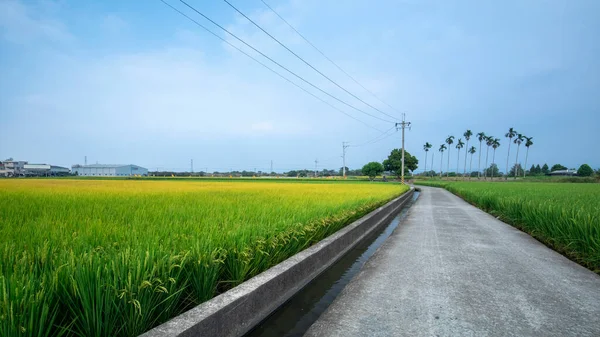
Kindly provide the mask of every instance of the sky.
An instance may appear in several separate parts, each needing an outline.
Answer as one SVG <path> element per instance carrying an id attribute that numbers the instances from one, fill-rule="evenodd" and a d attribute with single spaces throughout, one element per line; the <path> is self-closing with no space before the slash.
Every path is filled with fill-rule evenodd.
<path id="1" fill-rule="evenodd" d="M 393 148 L 401 147 L 400 132 L 393 131 L 403 112 L 412 125 L 405 138 L 405 149 L 419 158 L 419 171 L 425 170 L 424 142 L 433 143 L 427 167 L 439 171 L 441 156 L 437 150 L 449 134 L 459 139 L 467 129 L 501 138 L 495 157 L 501 171 L 505 171 L 508 143 L 504 135 L 510 127 L 533 139 L 526 166 L 559 163 L 573 169 L 584 163 L 600 168 L 597 134 L 600 129 L 600 2 L 595 0 L 442 1 L 426 0 L 264 0 L 327 56 L 369 91 L 363 89 L 304 41 L 259 0 L 228 0 L 281 42 L 337 84 L 393 119 L 364 104 L 300 61 L 221 0 L 189 0 L 189 4 L 304 79 L 355 108 L 344 105 L 294 77 L 228 35 L 177 0 L 164 0 L 228 41 L 353 118 L 312 97 L 213 36 L 158 0 L 57 0 L 0 0 L 0 157 L 69 167 L 82 162 L 108 164 L 136 164 L 151 169 L 187 171 L 193 158 L 195 171 L 269 170 L 271 161 L 276 172 L 307 168 L 336 169 L 342 167 L 342 142 L 350 142 L 345 154 L 348 168 L 359 168 L 367 162 L 384 160 Z M 455 147 L 444 153 L 444 172 L 450 155 L 450 170 L 464 170 L 464 148 L 459 159 Z M 514 164 L 516 152 L 513 143 L 509 160 Z M 524 162 L 525 148 L 521 145 L 519 161 Z M 472 170 L 478 166 L 476 153 Z M 470 145 L 480 146 L 472 137 Z"/>

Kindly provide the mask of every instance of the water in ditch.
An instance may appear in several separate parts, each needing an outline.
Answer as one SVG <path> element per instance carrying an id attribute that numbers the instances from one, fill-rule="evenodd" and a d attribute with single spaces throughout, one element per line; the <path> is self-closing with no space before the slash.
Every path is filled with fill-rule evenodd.
<path id="1" fill-rule="evenodd" d="M 291 337 L 302 336 L 329 306 L 348 283 L 358 272 L 365 263 L 391 234 L 398 225 L 406 216 L 408 209 L 418 198 L 419 192 L 415 191 L 411 200 L 393 220 L 387 225 L 366 237 L 329 268 L 312 281 L 246 335 L 244 337 L 273 337 L 286 336 Z"/>

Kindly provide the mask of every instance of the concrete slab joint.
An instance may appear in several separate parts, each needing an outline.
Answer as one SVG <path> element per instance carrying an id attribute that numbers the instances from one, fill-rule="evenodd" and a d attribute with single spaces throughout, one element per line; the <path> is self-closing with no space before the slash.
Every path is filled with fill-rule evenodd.
<path id="1" fill-rule="evenodd" d="M 194 308 L 143 334 L 139 337 L 206 336 L 241 336 L 250 330 L 341 257 L 371 232 L 388 223 L 411 199 L 414 187 L 408 192 L 350 224 L 317 244 L 301 252 L 234 288 Z"/>

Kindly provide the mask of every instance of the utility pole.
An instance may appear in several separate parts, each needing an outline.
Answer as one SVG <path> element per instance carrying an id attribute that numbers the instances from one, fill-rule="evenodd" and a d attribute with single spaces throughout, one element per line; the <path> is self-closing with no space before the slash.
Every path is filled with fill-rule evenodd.
<path id="1" fill-rule="evenodd" d="M 399 124 L 402 131 L 402 145 L 401 174 L 401 183 L 403 184 L 405 183 L 404 178 L 404 172 L 405 152 L 404 146 L 405 134 L 405 129 L 407 126 L 410 130 L 410 127 L 411 123 L 405 121 L 405 113 L 402 113 L 402 122 L 400 123 L 395 123 L 397 131 L 398 129 Z"/>
<path id="2" fill-rule="evenodd" d="M 194 171 L 193 166 L 193 159 L 191 159 L 191 173 L 193 174 Z"/>
<path id="3" fill-rule="evenodd" d="M 315 179 L 317 176 L 317 169 L 318 161 L 319 160 L 315 159 Z"/>
<path id="4" fill-rule="evenodd" d="M 342 143 L 343 147 L 343 156 L 342 154 L 343 162 L 343 177 L 345 180 L 346 176 L 346 163 L 345 159 L 346 153 L 346 148 L 350 147 L 349 146 L 348 144 L 347 146 L 347 142 L 344 142 Z"/>
<path id="5" fill-rule="evenodd" d="M 84 156 L 84 165 L 88 166 L 87 165 L 87 156 Z"/>
<path id="6" fill-rule="evenodd" d="M 273 160 L 271 160 L 270 163 L 270 170 L 269 174 L 270 176 L 273 172 Z"/>

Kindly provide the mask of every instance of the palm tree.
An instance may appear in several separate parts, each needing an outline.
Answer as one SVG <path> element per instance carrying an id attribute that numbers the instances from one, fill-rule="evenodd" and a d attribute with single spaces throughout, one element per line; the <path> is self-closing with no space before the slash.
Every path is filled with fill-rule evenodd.
<path id="1" fill-rule="evenodd" d="M 518 146 L 517 150 L 515 166 L 515 174 L 514 176 L 516 181 L 517 173 L 517 167 L 518 161 L 519 149 L 521 144 L 525 139 L 525 137 L 521 134 L 519 133 L 515 139 L 514 142 Z"/>
<path id="2" fill-rule="evenodd" d="M 432 178 L 435 174 L 433 168 L 434 159 L 435 151 L 433 153 L 432 151 L 431 167 L 431 171 L 433 171 L 432 174 Z"/>
<path id="3" fill-rule="evenodd" d="M 440 168 L 440 178 L 442 178 L 442 174 L 443 166 L 442 168 L 443 158 L 443 153 L 447 148 L 445 144 L 442 144 L 439 149 L 440 153 L 441 151 Z"/>
<path id="4" fill-rule="evenodd" d="M 477 137 L 480 143 L 479 151 L 479 155 L 478 172 L 478 180 L 480 177 L 481 169 L 480 167 L 481 161 L 481 157 L 482 149 L 481 151 L 482 146 L 482 142 L 486 137 L 485 133 L 483 132 L 481 132 L 477 134 Z"/>
<path id="5" fill-rule="evenodd" d="M 506 166 L 507 167 L 506 172 L 506 179 L 508 179 L 509 169 L 508 164 L 509 166 L 510 147 L 513 136 L 514 138 L 517 134 L 517 132 L 511 127 L 507 133 L 506 132 L 505 137 L 509 138 L 509 144 L 507 157 Z"/>
<path id="6" fill-rule="evenodd" d="M 473 155 L 476 151 L 476 149 L 473 145 L 468 151 L 471 155 L 470 163 L 470 167 L 469 180 L 471 179 L 472 165 Z"/>
<path id="7" fill-rule="evenodd" d="M 525 143 L 526 149 L 527 147 L 526 156 L 525 165 L 523 170 L 524 172 L 524 178 L 525 176 L 525 170 L 527 166 L 528 155 L 529 147 L 534 144 L 533 143 L 532 141 L 533 137 L 527 137 L 525 136 L 526 141 Z"/>
<path id="8" fill-rule="evenodd" d="M 470 138 L 473 134 L 471 130 L 466 130 L 466 132 L 462 135 L 465 137 L 466 143 L 465 149 L 467 150 L 469 147 L 469 142 Z M 466 168 L 467 156 L 465 153 L 465 158 L 464 167 L 463 178 L 466 173 Z"/>
<path id="9" fill-rule="evenodd" d="M 487 136 L 485 139 L 487 147 L 486 154 L 486 163 L 484 171 L 484 179 L 486 179 L 486 175 L 487 175 L 486 171 L 488 167 L 488 163 L 489 149 L 492 144 L 493 144 L 494 138 L 491 136 Z"/>
<path id="10" fill-rule="evenodd" d="M 425 172 L 427 176 L 427 157 L 429 149 L 433 146 L 430 143 L 426 142 L 423 147 L 426 153 L 425 164 Z"/>
<path id="11" fill-rule="evenodd" d="M 448 136 L 445 142 L 448 144 L 448 151 L 449 151 L 448 155 L 447 174 L 447 178 L 449 175 L 449 170 L 450 152 L 450 145 L 452 145 L 454 141 L 454 136 Z"/>
<path id="12" fill-rule="evenodd" d="M 463 143 L 461 138 L 459 138 L 456 147 L 458 152 L 457 159 L 457 172 L 456 176 L 458 177 L 459 173 L 458 174 L 459 169 L 458 171 L 460 156 L 460 152 L 462 148 L 463 148 L 465 144 Z M 466 158 L 466 155 L 465 156 Z"/>
<path id="13" fill-rule="evenodd" d="M 493 159 L 492 164 L 496 163 L 495 162 L 495 154 L 496 150 L 500 145 L 499 141 L 501 140 L 499 138 L 495 138 L 492 143 L 493 153 Z M 494 174 L 493 169 L 492 172 L 492 179 L 493 181 Z"/>

